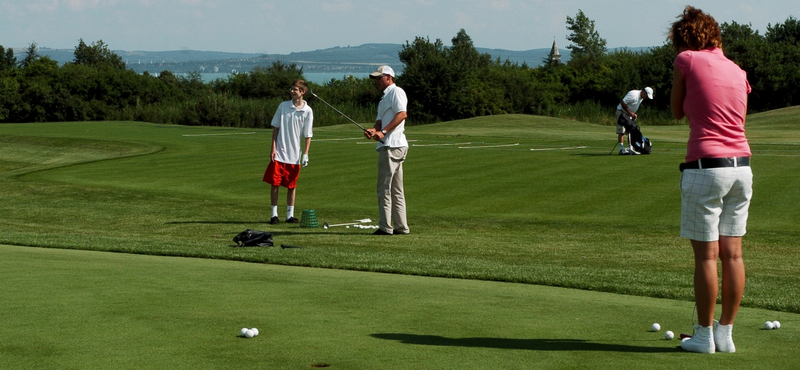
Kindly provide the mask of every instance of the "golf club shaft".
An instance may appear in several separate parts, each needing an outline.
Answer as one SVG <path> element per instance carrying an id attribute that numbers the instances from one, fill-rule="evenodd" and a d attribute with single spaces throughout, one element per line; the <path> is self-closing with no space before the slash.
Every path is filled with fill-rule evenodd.
<path id="1" fill-rule="evenodd" d="M 360 222 L 354 222 L 350 223 L 344 223 L 338 224 L 328 225 L 328 227 L 345 226 L 360 224 Z"/>
<path id="2" fill-rule="evenodd" d="M 352 123 L 359 127 L 363 132 L 367 132 L 368 131 L 364 127 L 348 116 L 346 115 L 342 112 L 314 93 L 313 90 L 308 91 L 316 98 L 335 111 L 341 115 Z M 381 138 L 380 142 L 385 144 L 383 140 Z"/>
<path id="3" fill-rule="evenodd" d="M 355 220 L 354 222 L 346 223 L 335 224 L 331 225 L 330 224 L 327 226 L 331 227 L 338 226 L 353 225 L 357 224 L 364 223 L 372 222 L 372 220 L 368 218 L 366 219 Z"/>
<path id="4" fill-rule="evenodd" d="M 309 92 L 316 98 L 344 117 L 364 131 L 368 131 L 364 127 L 346 115 L 317 95 L 311 91 Z"/>

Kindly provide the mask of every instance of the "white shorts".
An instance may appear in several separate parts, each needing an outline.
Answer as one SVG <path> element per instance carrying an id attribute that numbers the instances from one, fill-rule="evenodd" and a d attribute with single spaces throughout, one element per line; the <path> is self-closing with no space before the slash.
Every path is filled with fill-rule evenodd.
<path id="1" fill-rule="evenodd" d="M 682 200 L 681 225 L 680 236 L 693 240 L 707 242 L 719 240 L 719 235 L 736 237 L 745 235 L 749 207 L 752 196 L 753 175 L 750 166 L 706 169 L 687 169 L 683 171 L 680 184 Z"/>

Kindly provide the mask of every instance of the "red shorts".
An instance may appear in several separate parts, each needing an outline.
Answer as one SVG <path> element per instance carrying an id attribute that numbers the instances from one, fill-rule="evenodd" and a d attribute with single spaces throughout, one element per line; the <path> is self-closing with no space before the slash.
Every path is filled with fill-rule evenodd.
<path id="1" fill-rule="evenodd" d="M 270 161 L 269 165 L 264 174 L 263 181 L 275 186 L 282 186 L 291 189 L 296 188 L 296 183 L 299 176 L 301 165 L 297 164 L 288 164 L 276 161 Z"/>

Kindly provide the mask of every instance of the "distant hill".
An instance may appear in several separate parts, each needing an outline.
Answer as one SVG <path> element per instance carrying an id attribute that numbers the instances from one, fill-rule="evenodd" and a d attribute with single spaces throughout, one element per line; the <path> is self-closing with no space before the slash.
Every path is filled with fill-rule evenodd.
<path id="1" fill-rule="evenodd" d="M 246 72 L 257 66 L 267 67 L 275 61 L 297 64 L 309 73 L 324 72 L 367 73 L 373 71 L 377 65 L 386 64 L 392 65 L 399 72 L 403 69 L 398 54 L 404 45 L 400 44 L 371 43 L 357 46 L 334 47 L 325 49 L 281 54 L 232 53 L 224 52 L 184 50 L 176 51 L 130 51 L 114 50 L 126 63 L 128 67 L 140 73 L 144 72 L 157 73 L 166 70 L 176 73 L 198 72 L 203 73 L 219 73 Z M 476 48 L 481 53 L 490 54 L 493 58 L 533 67 L 541 65 L 549 53 L 551 48 L 534 49 L 523 51 L 515 51 L 500 49 Z M 74 60 L 74 49 L 61 49 L 39 48 L 40 54 L 48 56 L 61 64 Z M 569 61 L 569 50 L 560 50 L 564 62 Z"/>

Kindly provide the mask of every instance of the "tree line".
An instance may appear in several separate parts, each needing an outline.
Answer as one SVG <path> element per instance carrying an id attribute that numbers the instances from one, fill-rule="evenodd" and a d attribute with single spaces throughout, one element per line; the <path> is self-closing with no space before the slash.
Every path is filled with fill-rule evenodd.
<path id="1" fill-rule="evenodd" d="M 396 81 L 409 95 L 409 125 L 507 113 L 545 115 L 611 125 L 614 107 L 627 91 L 650 86 L 656 89 L 656 99 L 643 106 L 647 124 L 675 124 L 669 114 L 669 99 L 675 50 L 668 43 L 642 51 L 624 49 L 608 51 L 604 40 L 595 29 L 593 21 L 580 10 L 575 17 L 566 17 L 571 60 L 564 64 L 547 61 L 536 67 L 499 60 L 478 52 L 466 31 L 461 29 L 446 47 L 442 41 L 419 37 L 403 46 L 399 54 L 404 70 Z M 39 53 L 33 42 L 18 59 L 12 50 L 0 46 L 0 122 L 33 122 L 101 120 L 133 120 L 159 123 L 262 128 L 269 127 L 273 113 L 281 101 L 289 99 L 288 87 L 294 79 L 303 78 L 302 67 L 279 62 L 208 83 L 203 82 L 199 73 L 177 76 L 166 70 L 156 74 L 133 72 L 102 40 L 87 44 L 81 39 L 75 49 L 73 61 L 62 65 Z M 764 36 L 750 26 L 734 22 L 721 24 L 724 52 L 746 71 L 753 90 L 749 98 L 750 113 L 799 105 L 800 69 L 796 67 L 800 56 L 800 22 L 790 15 L 785 22 L 768 26 Z M 381 94 L 369 79 L 349 77 L 320 84 L 309 83 L 314 92 L 358 122 L 372 122 Z M 347 124 L 346 119 L 307 96 L 315 108 L 316 125 Z"/>

